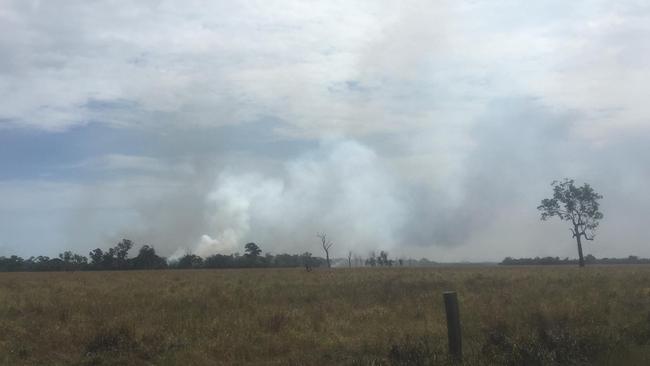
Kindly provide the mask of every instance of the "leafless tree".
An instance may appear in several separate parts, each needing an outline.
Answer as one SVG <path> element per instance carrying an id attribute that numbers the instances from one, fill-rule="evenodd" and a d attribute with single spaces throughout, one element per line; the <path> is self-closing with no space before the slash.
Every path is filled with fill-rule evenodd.
<path id="1" fill-rule="evenodd" d="M 348 263 L 350 269 L 352 266 L 352 255 L 353 255 L 352 251 L 349 251 L 348 255 L 347 259 L 348 257 Z"/>
<path id="2" fill-rule="evenodd" d="M 326 259 L 328 268 L 331 268 L 330 258 L 329 255 L 329 251 L 333 244 L 330 240 L 328 240 L 325 233 L 320 233 L 316 235 L 318 236 L 316 237 L 320 238 L 322 247 L 325 252 L 326 255 Z"/>

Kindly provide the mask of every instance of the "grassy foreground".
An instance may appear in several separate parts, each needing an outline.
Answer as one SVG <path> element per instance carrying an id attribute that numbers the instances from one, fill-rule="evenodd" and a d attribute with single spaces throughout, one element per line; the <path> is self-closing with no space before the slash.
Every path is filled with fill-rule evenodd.
<path id="1" fill-rule="evenodd" d="M 576 268 L 540 267 L 514 268 L 493 267 L 471 268 L 383 268 L 319 270 L 308 273 L 301 269 L 30 273 L 0 273 L 0 365 L 203 365 L 226 364 L 361 365 L 446 365 L 446 329 L 442 292 L 453 288 L 459 295 L 466 365 L 650 365 L 650 266 Z"/>

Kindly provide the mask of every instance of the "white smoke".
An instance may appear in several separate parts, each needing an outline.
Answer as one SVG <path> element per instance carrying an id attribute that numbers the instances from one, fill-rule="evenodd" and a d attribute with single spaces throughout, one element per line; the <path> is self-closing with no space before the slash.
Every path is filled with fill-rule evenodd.
<path id="1" fill-rule="evenodd" d="M 391 249 L 395 244 L 398 231 L 402 228 L 405 209 L 399 196 L 398 186 L 373 151 L 357 142 L 349 140 L 329 140 L 321 143 L 318 149 L 297 159 L 286 162 L 279 178 L 266 176 L 256 173 L 235 173 L 226 170 L 219 176 L 214 188 L 208 195 L 209 231 L 201 236 L 194 249 L 194 253 L 204 256 L 216 253 L 233 253 L 241 250 L 245 242 L 254 241 L 267 251 L 281 250 L 291 252 L 318 251 L 316 232 L 325 232 L 335 243 L 335 253 L 342 255 L 351 249 L 364 254 L 367 250 Z"/>

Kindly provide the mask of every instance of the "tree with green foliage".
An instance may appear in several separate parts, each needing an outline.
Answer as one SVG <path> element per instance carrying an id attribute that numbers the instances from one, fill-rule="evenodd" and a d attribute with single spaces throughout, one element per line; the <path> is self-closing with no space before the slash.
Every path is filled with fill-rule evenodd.
<path id="1" fill-rule="evenodd" d="M 70 251 L 66 251 L 59 254 L 59 258 L 63 264 L 63 269 L 68 270 L 77 270 L 82 268 L 87 265 L 88 261 L 86 257 L 82 256 L 83 255 L 76 254 Z"/>
<path id="2" fill-rule="evenodd" d="M 256 243 L 250 242 L 245 245 L 245 256 L 249 258 L 255 258 L 259 257 L 262 251 Z"/>
<path id="3" fill-rule="evenodd" d="M 116 264 L 118 268 L 125 268 L 127 264 L 127 259 L 129 250 L 133 247 L 133 242 L 128 239 L 124 239 L 115 246 L 115 256 Z"/>
<path id="4" fill-rule="evenodd" d="M 204 260 L 204 268 L 230 268 L 236 266 L 235 259 L 233 255 L 215 254 L 208 257 Z"/>
<path id="5" fill-rule="evenodd" d="M 104 253 L 101 248 L 97 248 L 88 253 L 91 260 L 91 265 L 95 268 L 100 268 L 103 264 Z"/>
<path id="6" fill-rule="evenodd" d="M 116 244 L 116 246 L 105 251 L 99 248 L 95 249 L 89 253 L 91 267 L 94 269 L 128 269 L 129 265 L 128 252 L 133 246 L 133 242 L 128 239 L 124 239 Z"/>
<path id="7" fill-rule="evenodd" d="M 115 269 L 116 265 L 116 252 L 115 248 L 109 248 L 108 251 L 104 252 L 104 254 L 102 260 L 103 265 L 105 269 Z"/>
<path id="8" fill-rule="evenodd" d="M 140 249 L 138 255 L 134 258 L 131 261 L 133 268 L 138 269 L 161 269 L 166 267 L 167 265 L 165 258 L 158 256 L 153 246 L 143 245 Z"/>
<path id="9" fill-rule="evenodd" d="M 5 256 L 0 257 L 0 271 L 4 272 L 8 272 L 19 271 L 23 269 L 24 259 L 15 255 L 8 257 L 3 257 Z"/>
<path id="10" fill-rule="evenodd" d="M 203 264 L 203 258 L 197 255 L 193 254 L 187 254 L 180 258 L 176 264 L 176 267 L 179 268 L 184 269 L 201 268 Z"/>
<path id="11" fill-rule="evenodd" d="M 556 216 L 562 220 L 570 222 L 572 226 L 570 230 L 577 243 L 579 258 L 579 266 L 584 267 L 584 261 L 581 238 L 583 238 L 590 241 L 594 239 L 596 230 L 603 215 L 599 210 L 599 201 L 603 196 L 595 192 L 591 186 L 586 183 L 579 187 L 574 184 L 574 180 L 566 178 L 562 181 L 554 181 L 550 184 L 553 188 L 553 197 L 541 200 L 541 204 L 537 207 L 541 214 L 541 220 L 546 220 L 551 217 Z"/>

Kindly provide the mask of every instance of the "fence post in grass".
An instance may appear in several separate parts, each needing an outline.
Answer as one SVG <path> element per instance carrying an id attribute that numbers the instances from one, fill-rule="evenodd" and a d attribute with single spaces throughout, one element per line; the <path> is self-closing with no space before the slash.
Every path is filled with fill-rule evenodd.
<path id="1" fill-rule="evenodd" d="M 448 334 L 449 349 L 452 359 L 458 362 L 462 360 L 462 350 L 461 329 L 457 293 L 452 291 L 448 292 L 444 292 L 443 295 L 445 306 Z"/>

